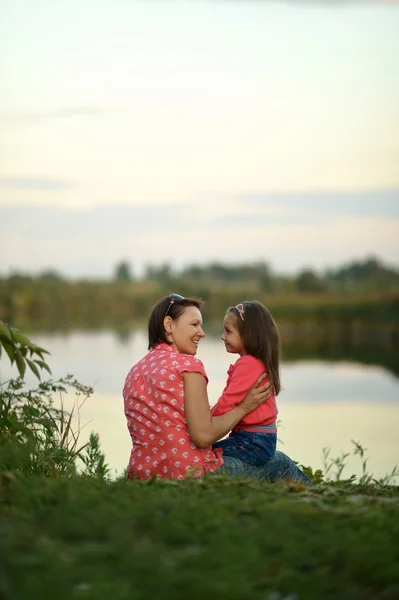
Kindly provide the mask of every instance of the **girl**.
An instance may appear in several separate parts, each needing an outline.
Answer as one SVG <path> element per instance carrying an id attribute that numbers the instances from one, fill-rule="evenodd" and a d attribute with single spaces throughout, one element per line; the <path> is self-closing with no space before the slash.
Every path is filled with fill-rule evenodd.
<path id="1" fill-rule="evenodd" d="M 235 364 L 230 366 L 225 389 L 216 404 L 211 410 L 213 416 L 220 416 L 241 402 L 261 373 L 265 372 L 273 385 L 274 391 L 265 403 L 243 418 L 233 429 L 228 437 L 214 444 L 213 448 L 223 448 L 223 456 L 231 456 L 251 465 L 261 465 L 269 461 L 275 455 L 277 438 L 276 418 L 278 413 L 276 402 L 276 397 L 281 388 L 279 370 L 280 343 L 279 334 L 275 323 L 268 309 L 260 302 L 245 302 L 229 308 L 224 319 L 224 330 L 222 338 L 228 353 L 238 353 L 240 357 Z"/>

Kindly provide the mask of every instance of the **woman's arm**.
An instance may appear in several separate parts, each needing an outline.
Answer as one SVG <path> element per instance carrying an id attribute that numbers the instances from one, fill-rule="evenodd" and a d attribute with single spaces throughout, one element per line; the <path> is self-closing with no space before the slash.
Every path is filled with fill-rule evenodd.
<path id="1" fill-rule="evenodd" d="M 204 448 L 208 447 L 228 433 L 245 415 L 251 412 L 256 408 L 270 396 L 272 389 L 270 382 L 263 386 L 258 388 L 256 387 L 263 379 L 266 375 L 262 374 L 251 388 L 243 401 L 232 409 L 220 416 L 213 417 L 209 405 L 206 380 L 202 374 L 194 372 L 183 372 L 184 384 L 184 402 L 187 425 L 190 436 L 194 444 L 200 448 Z"/>

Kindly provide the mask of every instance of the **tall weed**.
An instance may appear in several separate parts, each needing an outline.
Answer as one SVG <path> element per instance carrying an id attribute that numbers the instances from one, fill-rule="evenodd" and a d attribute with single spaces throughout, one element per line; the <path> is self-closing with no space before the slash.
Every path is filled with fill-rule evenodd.
<path id="1" fill-rule="evenodd" d="M 72 475 L 77 473 L 76 460 L 84 456 L 83 452 L 90 442 L 79 445 L 80 424 L 79 415 L 80 408 L 93 392 L 91 387 L 82 385 L 71 374 L 63 378 L 39 383 L 36 388 L 27 390 L 23 378 L 13 379 L 0 385 L 0 464 L 3 469 L 28 473 L 42 473 L 50 476 L 63 475 Z M 71 412 L 65 411 L 63 397 L 72 391 L 76 394 L 76 402 Z M 72 426 L 72 421 L 76 410 L 79 423 L 76 431 Z M 57 408 L 54 402 L 54 395 L 59 397 L 61 407 Z"/>

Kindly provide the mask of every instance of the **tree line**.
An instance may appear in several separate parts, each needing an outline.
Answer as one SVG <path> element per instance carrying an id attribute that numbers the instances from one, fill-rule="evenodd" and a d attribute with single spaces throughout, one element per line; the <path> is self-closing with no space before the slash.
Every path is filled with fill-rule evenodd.
<path id="1" fill-rule="evenodd" d="M 190 265 L 177 272 L 167 265 L 150 266 L 141 278 L 134 277 L 126 261 L 121 261 L 116 267 L 112 278 L 105 280 L 69 280 L 55 271 L 48 271 L 35 276 L 15 273 L 5 278 L 0 278 L 0 319 L 18 327 L 40 327 L 52 329 L 62 327 L 114 327 L 120 325 L 124 328 L 147 318 L 150 308 L 164 295 L 177 292 L 183 295 L 202 297 L 206 302 L 204 312 L 207 318 L 220 319 L 227 307 L 246 300 L 258 300 L 265 303 L 277 318 L 294 320 L 309 319 L 322 321 L 329 319 L 344 321 L 360 319 L 391 323 L 399 321 L 399 272 L 372 257 L 361 262 L 355 262 L 320 274 L 306 268 L 293 277 L 275 274 L 266 263 L 234 264 L 211 263 L 204 265 Z"/>
<path id="2" fill-rule="evenodd" d="M 372 256 L 358 261 L 352 261 L 334 269 L 330 268 L 320 271 L 306 267 L 293 275 L 279 274 L 265 261 L 229 264 L 215 261 L 204 264 L 190 264 L 179 269 L 174 268 L 169 262 L 156 265 L 150 264 L 146 266 L 141 276 L 136 276 L 130 261 L 122 260 L 115 265 L 111 279 L 103 279 L 97 283 L 132 282 L 155 282 L 163 287 L 182 281 L 213 284 L 256 283 L 259 289 L 265 292 L 292 291 L 310 293 L 327 293 L 333 291 L 347 292 L 358 291 L 387 291 L 399 288 L 399 268 L 386 265 L 376 257 Z M 71 278 L 64 276 L 54 268 L 42 272 L 37 275 L 15 272 L 6 278 L 0 278 L 0 281 L 17 281 L 29 283 L 30 281 L 39 280 L 43 282 L 71 281 Z M 88 277 L 79 282 L 93 281 L 93 278 Z"/>

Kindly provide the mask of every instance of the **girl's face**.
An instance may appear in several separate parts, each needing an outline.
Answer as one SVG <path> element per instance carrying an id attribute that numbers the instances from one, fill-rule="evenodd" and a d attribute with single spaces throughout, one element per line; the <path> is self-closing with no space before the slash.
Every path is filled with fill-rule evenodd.
<path id="1" fill-rule="evenodd" d="M 184 310 L 178 318 L 174 320 L 170 318 L 166 317 L 168 320 L 165 324 L 166 331 L 171 333 L 174 345 L 180 353 L 195 355 L 197 351 L 199 342 L 205 335 L 202 326 L 203 322 L 201 313 L 197 307 L 193 306 L 188 306 Z"/>
<path id="2" fill-rule="evenodd" d="M 235 315 L 228 313 L 224 319 L 223 325 L 224 329 L 223 334 L 221 338 L 225 345 L 226 351 L 229 353 L 236 353 L 242 356 L 246 354 L 245 348 L 244 348 L 242 340 L 237 327 L 237 319 Z"/>

